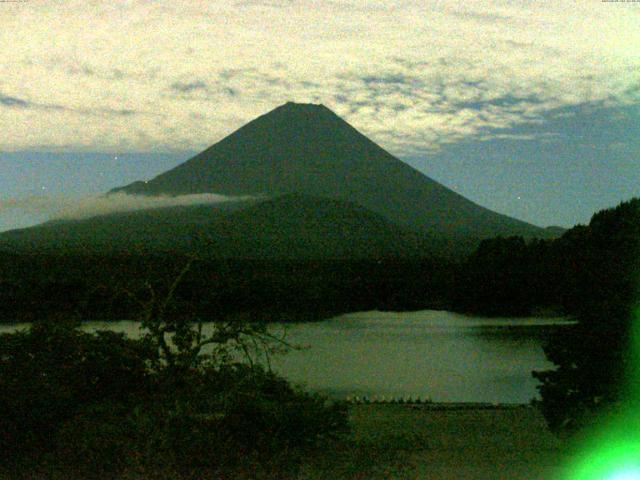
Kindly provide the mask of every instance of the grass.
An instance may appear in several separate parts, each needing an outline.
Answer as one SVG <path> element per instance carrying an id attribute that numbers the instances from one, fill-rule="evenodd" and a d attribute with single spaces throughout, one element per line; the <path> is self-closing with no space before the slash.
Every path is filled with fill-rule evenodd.
<path id="1" fill-rule="evenodd" d="M 507 408 L 455 407 L 439 405 L 356 404 L 350 406 L 349 418 L 352 430 L 347 438 L 334 441 L 305 459 L 296 480 L 546 480 L 559 479 L 558 472 L 568 459 L 562 442 L 549 433 L 542 417 L 536 409 L 528 406 L 518 406 Z M 178 474 L 164 471 L 155 476 L 150 472 L 130 472 L 119 480 L 164 480 L 184 478 Z M 237 471 L 233 478 L 237 480 L 292 479 L 283 473 L 258 475 L 251 472 L 241 475 Z M 33 479 L 63 480 L 69 474 L 50 470 L 36 471 Z M 194 480 L 223 477 L 200 470 Z M 9 479 L 0 473 L 0 480 Z"/>
<path id="2" fill-rule="evenodd" d="M 466 479 L 553 480 L 556 472 L 565 460 L 561 442 L 551 435 L 538 411 L 528 406 L 509 408 L 477 408 L 446 410 L 429 407 L 414 407 L 406 405 L 352 405 L 350 410 L 351 436 L 345 441 L 336 443 L 306 462 L 299 477 L 300 480 L 393 479 L 416 479 L 427 480 Z"/>

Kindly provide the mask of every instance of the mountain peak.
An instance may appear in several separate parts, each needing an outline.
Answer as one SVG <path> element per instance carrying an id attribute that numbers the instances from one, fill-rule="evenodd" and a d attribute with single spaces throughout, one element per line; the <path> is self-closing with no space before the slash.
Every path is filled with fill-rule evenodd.
<path id="1" fill-rule="evenodd" d="M 323 104 L 305 103 L 298 103 L 289 101 L 262 116 L 265 117 L 284 115 L 298 117 L 305 117 L 309 119 L 314 119 L 331 116 L 335 120 L 344 121 L 331 110 Z"/>
<path id="2" fill-rule="evenodd" d="M 299 103 L 291 101 L 289 101 L 277 108 L 300 109 L 312 109 L 316 108 L 317 109 L 322 108 L 327 109 L 327 107 L 322 104 L 306 103 Z"/>
<path id="3" fill-rule="evenodd" d="M 383 216 L 394 223 L 424 232 L 441 234 L 446 238 L 481 238 L 502 235 L 544 236 L 544 229 L 489 211 L 441 185 L 393 156 L 322 104 L 287 102 L 250 122 L 184 163 L 145 183 L 135 183 L 115 190 L 133 194 L 168 195 L 211 193 L 233 196 L 275 196 L 298 193 L 352 202 Z"/>

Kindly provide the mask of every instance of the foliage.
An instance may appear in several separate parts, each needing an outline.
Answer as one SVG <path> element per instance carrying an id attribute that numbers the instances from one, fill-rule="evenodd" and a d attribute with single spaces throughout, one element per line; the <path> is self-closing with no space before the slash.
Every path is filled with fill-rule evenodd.
<path id="1" fill-rule="evenodd" d="M 134 341 L 114 332 L 82 332 L 79 323 L 60 320 L 34 323 L 28 330 L 0 336 L 0 453 L 5 475 L 40 475 L 44 470 L 75 478 L 102 478 L 125 474 L 132 478 L 198 478 L 205 474 L 215 478 L 285 478 L 296 473 L 303 455 L 346 430 L 346 407 L 296 389 L 255 361 L 258 355 L 269 355 L 287 346 L 270 335 L 264 323 L 222 321 L 206 332 L 200 320 L 177 308 L 172 297 L 190 266 L 190 262 L 164 290 L 147 284 L 147 297 L 132 297 L 142 304 L 144 336 Z"/>
<path id="2" fill-rule="evenodd" d="M 535 307 L 551 306 L 556 302 L 551 287 L 557 283 L 550 263 L 546 261 L 551 242 L 543 240 L 534 240 L 527 242 L 521 237 L 498 238 L 483 240 L 475 251 L 458 269 L 454 293 L 453 303 L 456 309 L 486 315 L 524 315 L 531 314 Z"/>
<path id="3" fill-rule="evenodd" d="M 113 332 L 102 332 L 90 334 L 79 331 L 75 322 L 55 321 L 34 324 L 30 330 L 0 335 L 0 453 L 5 461 L 19 457 L 18 450 L 27 456 L 52 449 L 51 438 L 62 424 L 76 415 L 84 406 L 116 400 L 125 404 L 143 392 L 149 380 L 145 364 L 149 357 L 140 344 Z"/>
<path id="4" fill-rule="evenodd" d="M 184 316 L 223 319 L 243 315 L 259 321 L 314 321 L 351 311 L 420 309 L 444 305 L 452 289 L 451 266 L 445 261 L 384 258 L 377 260 L 313 260 L 295 261 L 204 258 L 193 264 L 176 289 L 171 310 Z M 125 292 L 125 287 L 139 299 L 149 301 L 149 283 L 160 297 L 187 260 L 184 254 L 145 255 L 136 251 L 124 254 L 69 252 L 31 254 L 2 252 L 0 247 L 0 322 L 29 322 L 48 317 L 73 316 L 95 320 L 117 320 L 138 318 L 143 312 L 141 304 Z"/>
<path id="5" fill-rule="evenodd" d="M 104 404 L 86 410 L 61 426 L 56 436 L 56 455 L 85 476 L 103 478 L 109 472 L 135 472 L 141 477 L 166 476 L 170 471 L 177 478 L 200 478 L 206 472 L 211 476 L 227 476 L 232 479 L 241 472 L 252 472 L 251 477 L 282 478 L 288 473 L 295 474 L 303 456 L 312 452 L 321 441 L 335 438 L 346 426 L 346 410 L 340 404 L 327 404 L 323 398 L 295 390 L 284 380 L 260 368 L 237 364 L 195 375 L 178 390 L 168 391 L 162 388 L 150 399 L 127 410 L 118 405 Z"/>
<path id="6" fill-rule="evenodd" d="M 597 413 L 613 407 L 622 401 L 631 368 L 631 346 L 633 313 L 638 301 L 638 283 L 640 271 L 640 198 L 620 204 L 617 208 L 602 211 L 594 215 L 588 227 L 577 227 L 566 233 L 555 245 L 557 262 L 561 265 L 564 285 L 563 300 L 575 314 L 578 322 L 574 328 L 559 332 L 551 338 L 545 349 L 548 359 L 558 367 L 554 370 L 533 373 L 540 381 L 541 407 L 550 427 L 556 431 L 573 431 L 590 422 Z"/>
<path id="7" fill-rule="evenodd" d="M 630 367 L 630 348 L 632 313 L 637 304 L 640 267 L 640 199 L 634 199 L 615 208 L 596 213 L 588 226 L 576 226 L 554 241 L 533 240 L 526 243 L 521 237 L 499 238 L 482 241 L 477 249 L 460 267 L 456 275 L 453 304 L 457 310 L 490 315 L 531 315 L 541 311 L 549 311 L 575 318 L 579 321 L 574 327 L 559 329 L 551 336 L 545 348 L 546 357 L 558 367 L 554 370 L 533 373 L 541 383 L 539 387 L 542 399 L 540 406 L 553 431 L 568 431 L 578 428 L 593 419 L 595 413 L 612 407 L 620 402 Z"/>

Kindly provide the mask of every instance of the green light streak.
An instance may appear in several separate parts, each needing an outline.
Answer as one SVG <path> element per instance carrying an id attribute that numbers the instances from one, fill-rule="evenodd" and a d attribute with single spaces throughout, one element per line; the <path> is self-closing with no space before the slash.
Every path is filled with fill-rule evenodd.
<path id="1" fill-rule="evenodd" d="M 625 469 L 618 472 L 612 476 L 608 477 L 606 480 L 640 480 L 640 469 L 636 468 L 632 468 L 630 469 Z"/>
<path id="2" fill-rule="evenodd" d="M 626 387 L 621 406 L 618 411 L 600 422 L 581 442 L 578 451 L 561 480 L 640 480 L 640 307 L 634 311 L 631 336 L 632 342 Z"/>
<path id="3" fill-rule="evenodd" d="M 635 309 L 633 317 L 631 352 L 630 351 L 631 362 L 629 374 L 629 381 L 627 386 L 629 398 L 633 401 L 640 403 L 640 305 Z"/>
<path id="4" fill-rule="evenodd" d="M 582 456 L 578 456 L 571 467 L 568 475 L 563 478 L 567 480 L 605 480 L 623 478 L 631 478 L 640 480 L 640 443 L 635 432 L 635 440 L 624 433 L 629 433 L 629 429 L 620 429 L 620 424 L 606 434 L 598 436 Z"/>

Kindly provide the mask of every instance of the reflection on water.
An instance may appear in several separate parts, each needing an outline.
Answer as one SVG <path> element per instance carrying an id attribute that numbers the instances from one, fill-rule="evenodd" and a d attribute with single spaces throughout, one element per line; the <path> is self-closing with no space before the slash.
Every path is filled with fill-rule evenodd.
<path id="1" fill-rule="evenodd" d="M 561 319 L 488 319 L 464 316 L 444 311 L 421 311 L 406 313 L 380 312 L 367 312 L 344 315 L 326 322 L 311 324 L 297 324 L 289 327 L 289 338 L 295 342 L 312 345 L 310 349 L 291 353 L 276 360 L 274 368 L 295 382 L 303 382 L 310 388 L 341 395 L 347 394 L 397 396 L 428 396 L 438 401 L 527 402 L 538 394 L 530 371 L 550 368 L 542 350 L 542 334 L 553 326 L 566 322 Z"/>
<path id="2" fill-rule="evenodd" d="M 469 317 L 442 311 L 401 312 L 365 312 L 343 315 L 324 322 L 276 325 L 275 330 L 286 328 L 288 342 L 309 347 L 272 359 L 273 368 L 294 382 L 335 396 L 358 395 L 396 397 L 430 397 L 433 401 L 528 402 L 538 394 L 530 371 L 552 368 L 542 352 L 542 339 L 547 331 L 568 322 L 559 318 L 492 319 Z M 136 336 L 140 334 L 139 325 L 134 322 L 86 322 L 87 330 L 110 329 Z M 0 326 L 0 332 L 15 329 L 17 326 Z"/>

